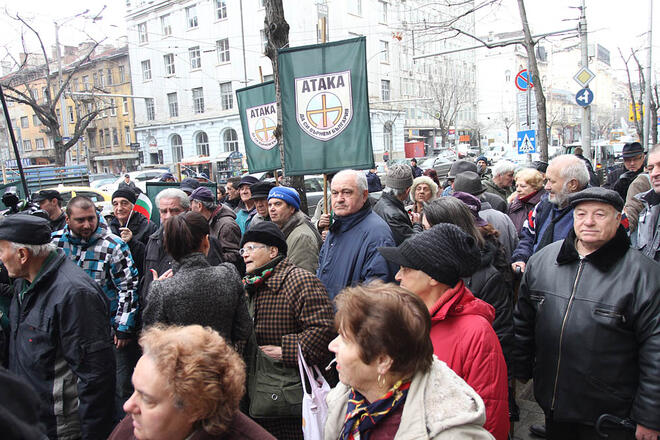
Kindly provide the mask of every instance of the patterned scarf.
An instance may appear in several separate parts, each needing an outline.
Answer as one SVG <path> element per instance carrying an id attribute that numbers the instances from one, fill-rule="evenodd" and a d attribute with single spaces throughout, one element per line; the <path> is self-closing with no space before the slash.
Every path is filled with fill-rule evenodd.
<path id="1" fill-rule="evenodd" d="M 257 269 L 254 274 L 248 274 L 242 278 L 244 286 L 248 291 L 252 291 L 263 285 L 265 281 L 271 276 L 273 272 L 275 267 L 278 263 L 284 259 L 284 256 L 279 255 L 260 268 Z"/>
<path id="2" fill-rule="evenodd" d="M 339 440 L 367 440 L 370 438 L 371 430 L 383 419 L 390 413 L 405 402 L 411 383 L 410 381 L 404 382 L 400 380 L 382 397 L 372 403 L 368 403 L 366 399 L 363 395 L 353 388 L 350 393 L 345 421 Z"/>

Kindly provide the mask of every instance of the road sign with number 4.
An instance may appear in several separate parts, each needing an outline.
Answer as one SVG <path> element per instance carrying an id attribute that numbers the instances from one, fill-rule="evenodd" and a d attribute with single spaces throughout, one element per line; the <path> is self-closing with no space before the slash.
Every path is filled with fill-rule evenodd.
<path id="1" fill-rule="evenodd" d="M 594 97 L 594 93 L 588 88 L 584 88 L 577 92 L 575 99 L 577 104 L 583 107 L 589 106 L 593 101 Z"/>
<path id="2" fill-rule="evenodd" d="M 519 131 L 517 135 L 518 154 L 536 153 L 536 139 L 535 130 L 527 130 L 525 131 Z"/>

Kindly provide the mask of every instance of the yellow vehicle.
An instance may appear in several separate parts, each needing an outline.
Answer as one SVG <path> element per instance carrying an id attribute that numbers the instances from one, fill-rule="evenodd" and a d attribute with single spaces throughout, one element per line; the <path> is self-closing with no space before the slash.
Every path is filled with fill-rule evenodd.
<path id="1" fill-rule="evenodd" d="M 58 191 L 62 197 L 63 204 L 63 209 L 73 197 L 79 196 L 83 196 L 87 197 L 93 201 L 97 207 L 101 209 L 103 217 L 112 213 L 111 195 L 107 192 L 94 188 L 82 186 L 56 186 L 58 187 L 44 188 L 45 189 Z"/>

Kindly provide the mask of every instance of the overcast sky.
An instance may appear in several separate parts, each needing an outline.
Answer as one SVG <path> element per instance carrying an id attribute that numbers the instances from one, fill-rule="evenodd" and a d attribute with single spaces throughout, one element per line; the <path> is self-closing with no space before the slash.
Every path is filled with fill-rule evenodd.
<path id="1" fill-rule="evenodd" d="M 89 9 L 86 18 L 75 18 L 62 25 L 60 40 L 62 44 L 75 45 L 86 38 L 86 33 L 98 40 L 105 38 L 111 43 L 115 43 L 118 38 L 126 33 L 124 18 L 125 0 L 68 0 L 64 2 L 55 0 L 0 0 L 3 12 L 7 8 L 10 14 L 18 13 L 39 30 L 48 46 L 54 44 L 55 38 L 54 21 L 63 22 L 70 17 Z M 645 48 L 648 23 L 648 0 L 587 0 L 587 16 L 590 41 L 599 43 L 609 49 L 613 60 L 618 57 L 617 46 L 625 50 L 631 47 Z M 534 34 L 577 27 L 577 21 L 561 21 L 578 18 L 579 10 L 570 8 L 580 5 L 580 0 L 525 0 L 529 21 Z M 521 29 L 516 0 L 502 0 L 501 5 L 478 15 L 478 33 L 485 34 L 490 30 L 497 32 Z M 21 52 L 20 25 L 2 12 L 0 16 L 0 25 L 4 31 L 0 35 L 0 45 L 10 47 L 14 54 Z M 660 67 L 660 25 L 654 29 L 654 65 Z M 660 3 L 656 2 L 654 10 L 655 23 L 660 23 Z M 26 34 L 29 47 L 33 50 L 38 49 L 32 36 Z M 328 0 L 329 7 L 336 2 L 353 0 Z M 295 0 L 314 4 L 317 0 Z M 6 52 L 3 48 L 0 59 L 4 58 Z M 645 51 L 641 58 L 645 64 L 646 56 Z M 100 18 L 93 22 L 92 18 L 100 14 Z"/>

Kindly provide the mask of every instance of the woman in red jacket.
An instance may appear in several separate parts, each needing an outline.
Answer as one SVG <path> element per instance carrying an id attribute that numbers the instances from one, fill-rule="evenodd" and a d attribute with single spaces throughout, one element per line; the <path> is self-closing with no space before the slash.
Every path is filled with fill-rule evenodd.
<path id="1" fill-rule="evenodd" d="M 495 311 L 491 305 L 475 297 L 465 286 L 461 278 L 469 276 L 480 267 L 480 252 L 475 240 L 455 225 L 439 224 L 421 233 L 414 235 L 395 248 L 378 248 L 379 252 L 389 261 L 401 267 L 395 278 L 402 286 L 418 295 L 426 304 L 431 316 L 432 325 L 430 334 L 436 356 L 443 361 L 472 387 L 484 401 L 486 408 L 486 422 L 484 426 L 497 440 L 507 440 L 509 427 L 507 369 L 499 341 L 492 327 Z"/>

